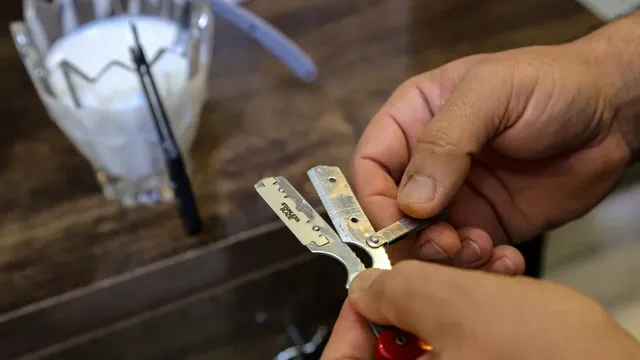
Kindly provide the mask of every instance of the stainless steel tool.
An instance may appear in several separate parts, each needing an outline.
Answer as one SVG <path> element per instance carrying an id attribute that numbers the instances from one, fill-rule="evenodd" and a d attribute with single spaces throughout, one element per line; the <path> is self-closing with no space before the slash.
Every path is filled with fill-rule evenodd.
<path id="1" fill-rule="evenodd" d="M 347 289 L 355 276 L 365 270 L 365 266 L 347 244 L 352 244 L 364 250 L 370 257 L 374 268 L 391 269 L 391 263 L 386 252 L 386 247 L 423 228 L 444 216 L 445 211 L 435 217 L 422 220 L 405 218 L 377 232 L 365 215 L 347 181 L 338 167 L 316 166 L 307 172 L 312 183 L 336 230 L 335 232 L 284 177 L 279 176 L 264 178 L 254 185 L 255 189 L 303 245 L 313 252 L 328 255 L 340 261 L 347 270 Z M 390 346 L 401 346 L 406 348 L 401 352 L 407 354 L 414 354 L 428 351 L 430 347 L 411 335 L 392 328 L 386 329 L 372 323 L 372 329 L 379 339 L 396 339 L 394 344 L 378 344 L 378 351 Z M 394 332 L 392 337 L 382 335 L 385 330 Z"/>

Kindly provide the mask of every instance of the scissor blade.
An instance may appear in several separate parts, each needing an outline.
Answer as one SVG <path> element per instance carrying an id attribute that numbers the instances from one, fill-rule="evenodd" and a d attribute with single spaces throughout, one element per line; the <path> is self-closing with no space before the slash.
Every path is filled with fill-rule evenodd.
<path id="1" fill-rule="evenodd" d="M 391 264 L 385 250 L 381 248 L 374 248 L 367 245 L 366 239 L 376 232 L 358 202 L 344 175 L 338 167 L 324 166 L 316 166 L 308 171 L 307 173 L 342 241 L 357 245 L 367 252 L 372 259 L 374 268 L 391 269 Z"/>
<path id="2" fill-rule="evenodd" d="M 427 219 L 415 219 L 406 217 L 375 233 L 366 238 L 366 242 L 369 247 L 374 248 L 388 247 L 408 236 L 413 234 L 431 224 L 432 224 L 445 217 L 447 213 L 445 209 L 435 216 Z"/>
<path id="3" fill-rule="evenodd" d="M 348 273 L 347 288 L 354 276 L 365 269 L 361 261 L 351 249 L 344 243 L 340 239 L 336 233 L 284 177 L 269 177 L 261 180 L 254 185 L 255 189 L 276 214 L 293 233 L 300 242 L 312 252 L 331 256 L 342 262 Z"/>

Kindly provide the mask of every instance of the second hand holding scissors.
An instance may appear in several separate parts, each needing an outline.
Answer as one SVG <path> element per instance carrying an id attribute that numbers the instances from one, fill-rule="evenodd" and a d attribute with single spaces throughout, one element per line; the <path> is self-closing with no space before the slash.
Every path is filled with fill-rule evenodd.
<path id="1" fill-rule="evenodd" d="M 373 268 L 391 270 L 391 263 L 384 248 L 389 245 L 426 226 L 444 215 L 444 212 L 433 218 L 422 220 L 405 218 L 377 232 L 373 228 L 359 204 L 348 183 L 338 167 L 316 166 L 307 172 L 310 179 L 336 229 L 337 234 L 304 199 L 287 180 L 282 177 L 264 178 L 254 187 L 303 245 L 313 252 L 328 255 L 340 261 L 345 267 L 348 273 L 347 289 L 355 276 L 365 270 L 365 266 L 347 244 L 353 244 L 364 250 L 371 258 Z M 413 335 L 393 327 L 385 327 L 370 323 L 372 330 L 377 338 L 375 353 L 377 360 L 413 360 L 432 350 L 431 346 Z"/>

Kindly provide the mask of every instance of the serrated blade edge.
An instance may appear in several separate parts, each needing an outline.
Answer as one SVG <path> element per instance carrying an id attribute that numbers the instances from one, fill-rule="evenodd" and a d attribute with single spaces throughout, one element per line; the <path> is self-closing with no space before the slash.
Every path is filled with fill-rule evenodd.
<path id="1" fill-rule="evenodd" d="M 360 260 L 348 246 L 342 242 L 336 233 L 284 177 L 267 177 L 255 184 L 254 188 L 281 220 L 292 232 L 298 240 L 312 252 L 331 256 L 339 260 L 346 267 L 348 274 L 347 287 L 355 275 L 364 270 L 364 266 Z"/>

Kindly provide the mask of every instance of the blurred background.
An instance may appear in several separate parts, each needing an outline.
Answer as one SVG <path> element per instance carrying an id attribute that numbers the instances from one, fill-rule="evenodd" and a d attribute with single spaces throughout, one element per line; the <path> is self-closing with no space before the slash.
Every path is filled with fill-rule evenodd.
<path id="1" fill-rule="evenodd" d="M 640 339 L 640 281 L 640 267 L 637 262 L 640 257 L 640 224 L 637 215 L 640 210 L 640 168 L 636 166 L 631 169 L 622 183 L 606 200 L 584 217 L 550 233 L 544 254 L 543 269 L 545 278 L 566 284 L 596 299 L 610 310 L 619 322 Z"/>
<path id="2" fill-rule="evenodd" d="M 635 165 L 629 172 L 618 188 L 611 196 L 585 217 L 552 232 L 548 235 L 548 243 L 544 256 L 543 267 L 546 278 L 567 284 L 591 296 L 607 307 L 620 323 L 640 339 L 640 283 L 634 280 L 640 276 L 640 268 L 635 261 L 640 258 L 640 224 L 633 214 L 640 210 L 640 169 Z M 611 21 L 637 10 L 640 6 L 640 0 L 578 0 L 578 2 L 605 22 Z"/>
<path id="3" fill-rule="evenodd" d="M 623 326 L 640 339 L 640 284 L 637 280 L 640 275 L 640 267 L 636 262 L 640 257 L 640 223 L 635 215 L 640 209 L 640 166 L 634 166 L 628 173 L 616 191 L 593 211 L 584 217 L 550 233 L 544 256 L 543 267 L 546 278 L 567 284 L 593 297 L 608 308 Z M 640 0 L 578 0 L 578 2 L 605 22 L 612 21 L 616 18 L 630 13 L 640 8 Z"/>

